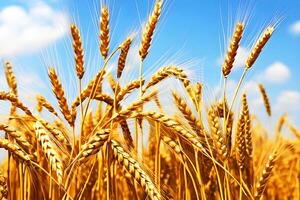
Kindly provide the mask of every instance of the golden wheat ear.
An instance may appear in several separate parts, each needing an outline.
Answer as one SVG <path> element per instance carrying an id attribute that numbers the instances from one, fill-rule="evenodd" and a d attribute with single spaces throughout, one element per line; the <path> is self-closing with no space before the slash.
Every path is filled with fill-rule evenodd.
<path id="1" fill-rule="evenodd" d="M 54 93 L 59 105 L 61 112 L 67 121 L 70 125 L 70 126 L 74 126 L 74 119 L 69 109 L 67 101 L 65 95 L 64 90 L 56 72 L 54 68 L 49 68 L 48 73 L 52 86 L 53 93 Z"/>
<path id="2" fill-rule="evenodd" d="M 240 43 L 243 34 L 244 28 L 244 24 L 243 24 L 239 22 L 236 25 L 235 30 L 233 35 L 228 49 L 222 67 L 223 76 L 226 78 L 230 73 L 234 63 L 235 59 Z"/>
<path id="3" fill-rule="evenodd" d="M 104 6 L 103 6 L 101 10 L 100 25 L 100 51 L 103 58 L 105 60 L 107 57 L 109 49 L 110 36 L 109 35 L 109 12 L 108 7 Z"/>
<path id="4" fill-rule="evenodd" d="M 7 82 L 8 85 L 10 89 L 12 94 L 14 94 L 17 98 L 18 96 L 17 83 L 15 75 L 12 68 L 12 64 L 10 62 L 6 62 L 5 65 L 5 75 Z M 16 106 L 12 106 L 11 109 L 11 114 L 15 114 L 16 112 Z"/>
<path id="5" fill-rule="evenodd" d="M 54 108 L 49 101 L 46 101 L 48 100 L 44 97 L 40 95 L 37 95 L 36 98 L 37 99 L 37 103 L 36 107 L 38 112 L 42 112 L 42 108 L 44 107 L 45 108 L 51 113 L 58 117 L 58 113 L 56 112 Z"/>
<path id="6" fill-rule="evenodd" d="M 219 119 L 218 114 L 217 108 L 214 104 L 209 110 L 207 114 L 211 132 L 212 138 L 214 139 L 214 143 L 216 147 L 220 157 L 221 157 L 223 161 L 225 161 L 227 157 L 228 153 L 227 145 L 226 144 Z"/>
<path id="7" fill-rule="evenodd" d="M 10 92 L 6 92 L 0 91 L 0 100 L 3 100 L 11 102 L 13 106 L 14 106 L 20 109 L 26 113 L 24 114 L 28 114 L 26 115 L 33 117 L 32 113 L 29 108 L 22 103 L 14 94 Z"/>
<path id="8" fill-rule="evenodd" d="M 259 84 L 259 88 L 261 95 L 262 95 L 265 108 L 268 115 L 271 116 L 271 107 L 269 99 L 266 91 L 263 85 L 261 84 Z"/>
<path id="9" fill-rule="evenodd" d="M 118 142 L 117 142 L 113 140 L 111 142 L 111 147 L 113 152 L 113 156 L 116 161 L 129 172 L 132 177 L 140 184 L 150 199 L 157 200 L 161 199 L 161 195 L 157 189 L 155 185 L 151 179 L 147 174 L 141 167 L 138 161 L 137 161 L 133 158 L 120 146 Z"/>
<path id="10" fill-rule="evenodd" d="M 278 156 L 277 152 L 275 150 L 269 157 L 267 162 L 259 179 L 256 185 L 255 199 L 256 200 L 260 200 L 265 189 L 268 181 L 270 178 L 272 174 L 272 169 L 274 168 L 276 161 L 276 160 Z"/>
<path id="11" fill-rule="evenodd" d="M 247 59 L 246 64 L 246 69 L 250 69 L 253 65 L 257 59 L 261 52 L 264 47 L 268 41 L 271 37 L 274 31 L 275 30 L 273 26 L 268 26 L 270 27 L 267 27 L 258 40 L 254 46 Z"/>
<path id="12" fill-rule="evenodd" d="M 150 48 L 153 35 L 159 18 L 161 13 L 161 10 L 163 2 L 162 0 L 157 0 L 156 2 L 153 10 L 143 31 L 141 45 L 139 50 L 139 54 L 141 58 L 141 60 L 144 60 L 146 57 Z"/>
<path id="13" fill-rule="evenodd" d="M 13 127 L 0 123 L 0 130 L 4 131 L 4 132 L 12 138 L 15 139 L 15 140 L 20 146 L 21 147 L 25 150 L 27 150 L 31 148 L 29 147 L 33 147 L 32 146 L 24 136 L 25 135 L 21 132 L 14 129 Z"/>
<path id="14" fill-rule="evenodd" d="M 82 42 L 80 33 L 78 27 L 74 24 L 72 24 L 70 30 L 71 28 L 71 33 L 73 41 L 74 56 L 75 60 L 75 65 L 77 76 L 81 80 L 84 74 L 84 54 Z"/>
<path id="15" fill-rule="evenodd" d="M 47 133 L 42 124 L 38 121 L 37 121 L 34 126 L 36 134 L 36 136 L 41 145 L 43 152 L 47 155 L 45 156 L 49 159 L 51 168 L 56 172 L 58 183 L 61 184 L 63 179 L 63 163 L 59 155 L 51 141 L 50 138 Z"/>
<path id="16" fill-rule="evenodd" d="M 123 70 L 125 66 L 126 60 L 129 50 L 130 47 L 132 42 L 132 37 L 130 36 L 121 44 L 120 48 L 121 52 L 118 60 L 117 75 L 117 78 L 120 78 L 122 74 Z"/>
<path id="17" fill-rule="evenodd" d="M 0 138 L 0 148 L 4 148 L 5 149 L 11 153 L 16 156 L 20 159 L 20 161 L 26 162 L 30 162 L 31 160 L 30 156 L 26 153 L 17 145 L 6 139 Z"/>

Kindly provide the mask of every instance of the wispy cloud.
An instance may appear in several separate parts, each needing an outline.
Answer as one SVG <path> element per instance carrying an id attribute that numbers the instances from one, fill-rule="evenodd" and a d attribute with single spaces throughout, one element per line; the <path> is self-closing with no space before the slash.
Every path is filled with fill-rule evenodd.
<path id="1" fill-rule="evenodd" d="M 271 83 L 277 83 L 277 84 L 286 82 L 287 81 L 290 79 L 291 75 L 289 68 L 287 65 L 281 62 L 274 62 L 274 63 L 269 66 L 268 66 L 263 75 L 264 76 L 263 79 L 268 82 Z"/>
<path id="2" fill-rule="evenodd" d="M 300 20 L 298 21 L 297 21 L 290 26 L 290 31 L 291 33 L 296 35 L 300 35 Z"/>
<path id="3" fill-rule="evenodd" d="M 299 106 L 300 98 L 300 93 L 299 91 L 291 90 L 287 90 L 289 91 L 284 91 L 278 96 L 275 108 L 276 108 L 276 110 L 284 112 L 299 112 L 300 108 Z"/>
<path id="4" fill-rule="evenodd" d="M 10 6 L 6 7 L 0 11 L 0 56 L 14 56 L 16 55 L 34 52 L 48 45 L 53 42 L 62 37 L 67 33 L 68 29 L 68 18 L 66 14 L 60 11 L 54 9 L 48 5 L 39 1 L 38 3 L 32 5 L 27 9 L 20 6 Z"/>

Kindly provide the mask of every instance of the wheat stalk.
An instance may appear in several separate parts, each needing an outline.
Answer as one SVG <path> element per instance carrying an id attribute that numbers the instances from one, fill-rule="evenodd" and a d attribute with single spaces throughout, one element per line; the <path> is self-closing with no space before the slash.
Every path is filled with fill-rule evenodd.
<path id="1" fill-rule="evenodd" d="M 80 96 L 76 97 L 71 106 L 72 108 L 73 109 L 79 106 L 80 104 L 80 99 L 82 103 L 83 101 L 91 96 L 91 98 L 94 98 L 95 95 L 99 94 L 99 93 L 101 90 L 101 83 L 103 79 L 103 74 L 104 76 L 105 70 L 103 73 L 102 69 L 95 77 L 95 78 L 90 81 L 86 87 L 86 88 L 81 91 Z M 93 89 L 96 91 L 93 96 L 90 95 L 93 93 Z M 99 84 L 94 88 L 94 86 L 97 82 Z"/>

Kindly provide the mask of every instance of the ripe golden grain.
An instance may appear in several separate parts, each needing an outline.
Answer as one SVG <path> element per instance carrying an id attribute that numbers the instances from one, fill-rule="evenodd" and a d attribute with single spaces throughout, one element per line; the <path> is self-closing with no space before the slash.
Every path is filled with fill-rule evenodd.
<path id="1" fill-rule="evenodd" d="M 270 26 L 268 27 L 267 27 L 258 40 L 254 46 L 248 57 L 245 65 L 247 69 L 251 68 L 257 59 L 261 52 L 264 47 L 272 35 L 274 31 L 274 27 Z"/>
<path id="2" fill-rule="evenodd" d="M 230 45 L 227 51 L 224 61 L 222 65 L 222 70 L 224 77 L 227 77 L 230 73 L 234 63 L 237 52 L 239 47 L 240 41 L 242 37 L 244 29 L 244 24 L 243 24 L 239 22 L 236 25 L 234 33 L 231 40 Z"/>
<path id="3" fill-rule="evenodd" d="M 161 10 L 163 2 L 162 0 L 157 0 L 154 6 L 154 8 L 143 31 L 141 45 L 139 50 L 139 54 L 141 58 L 141 60 L 144 60 L 146 57 L 148 53 L 151 43 L 154 32 L 159 18 L 161 13 Z"/>
<path id="4" fill-rule="evenodd" d="M 107 7 L 105 6 L 103 6 L 101 10 L 100 25 L 100 51 L 103 58 L 105 60 L 107 57 L 109 49 L 109 44 L 110 40 L 109 33 L 109 11 Z"/>
<path id="5" fill-rule="evenodd" d="M 78 27 L 74 24 L 72 24 L 70 30 L 71 28 L 71 33 L 73 40 L 73 45 L 75 62 L 75 66 L 77 75 L 79 79 L 83 79 L 82 78 L 84 74 L 84 55 L 82 42 L 80 34 Z"/>
<path id="6" fill-rule="evenodd" d="M 269 116 L 271 116 L 271 108 L 268 96 L 267 95 L 266 91 L 263 85 L 261 84 L 259 84 L 259 88 L 261 95 L 262 95 L 265 108 Z"/>
<path id="7" fill-rule="evenodd" d="M 70 126 L 74 126 L 74 120 L 68 107 L 67 101 L 64 92 L 64 90 L 59 80 L 55 70 L 53 69 L 55 68 L 49 68 L 48 73 L 52 86 L 53 93 L 54 93 L 59 104 L 60 109 L 63 115 L 70 125 Z"/>

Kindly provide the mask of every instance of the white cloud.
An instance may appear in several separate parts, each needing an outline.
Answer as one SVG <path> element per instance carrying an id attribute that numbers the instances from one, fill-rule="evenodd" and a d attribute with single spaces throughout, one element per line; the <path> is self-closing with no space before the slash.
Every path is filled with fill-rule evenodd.
<path id="1" fill-rule="evenodd" d="M 290 26 L 290 31 L 291 33 L 296 35 L 300 35 L 300 20 L 298 21 L 297 21 Z"/>
<path id="2" fill-rule="evenodd" d="M 280 94 L 277 98 L 277 101 L 275 107 L 276 110 L 282 112 L 287 112 L 290 113 L 288 114 L 299 113 L 300 109 L 300 104 L 299 106 L 300 98 L 300 93 L 299 91 L 289 90 L 290 91 L 285 91 Z"/>
<path id="3" fill-rule="evenodd" d="M 68 29 L 68 19 L 66 14 L 60 11 L 55 10 L 48 5 L 41 2 L 39 2 L 31 6 L 27 11 L 25 8 L 18 6 L 10 6 L 6 7 L 0 11 L 0 56 L 14 56 L 19 54 L 23 54 L 27 53 L 34 52 L 46 46 L 60 38 L 67 33 Z"/>
<path id="4" fill-rule="evenodd" d="M 288 66 L 281 62 L 276 62 L 272 64 L 265 70 L 264 75 L 264 79 L 269 82 L 272 83 L 283 83 L 287 81 L 290 78 L 291 74 L 289 69 Z"/>
<path id="5" fill-rule="evenodd" d="M 249 49 L 246 48 L 241 46 L 241 48 L 240 46 L 237 52 L 236 58 L 234 64 L 237 67 L 244 67 L 244 66 L 246 62 L 246 60 L 250 52 Z"/>
<path id="6" fill-rule="evenodd" d="M 234 71 L 234 69 L 244 67 L 245 65 L 246 60 L 250 52 L 250 50 L 242 46 L 240 46 L 237 52 L 237 55 L 236 55 L 233 69 Z M 219 65 L 223 64 L 224 58 L 218 58 L 217 62 L 218 62 Z"/>

